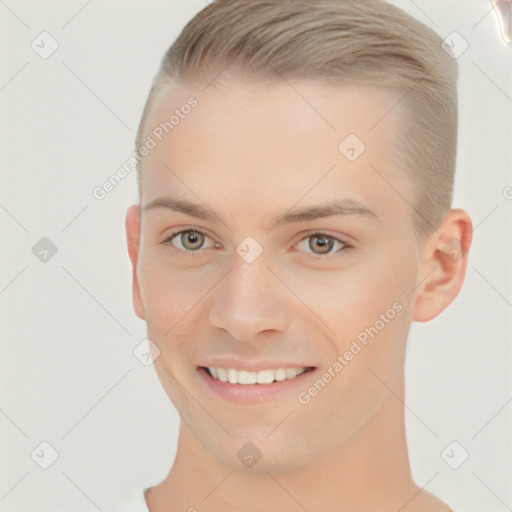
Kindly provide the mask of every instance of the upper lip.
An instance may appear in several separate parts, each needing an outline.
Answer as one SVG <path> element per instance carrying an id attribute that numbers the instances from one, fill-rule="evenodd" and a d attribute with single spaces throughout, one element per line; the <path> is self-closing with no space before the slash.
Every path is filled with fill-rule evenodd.
<path id="1" fill-rule="evenodd" d="M 252 371 L 258 371 L 271 369 L 288 368 L 314 368 L 315 366 L 306 363 L 286 361 L 244 361 L 232 358 L 228 358 L 226 359 L 212 359 L 200 364 L 199 366 L 206 367 Z"/>

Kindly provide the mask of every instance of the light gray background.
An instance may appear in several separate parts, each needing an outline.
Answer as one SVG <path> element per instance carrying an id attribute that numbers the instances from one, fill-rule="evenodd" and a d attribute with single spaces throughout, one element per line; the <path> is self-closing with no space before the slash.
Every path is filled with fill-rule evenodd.
<path id="1" fill-rule="evenodd" d="M 2 231 L 0 279 L 1 348 L 0 367 L 0 511 L 66 511 L 107 510 L 135 489 L 158 483 L 171 467 L 176 441 L 179 418 L 162 391 L 151 366 L 145 367 L 131 353 L 145 336 L 145 326 L 132 312 L 130 270 L 124 239 L 124 210 L 136 200 L 135 175 L 130 175 L 101 202 L 92 197 L 93 188 L 103 183 L 131 154 L 137 125 L 152 77 L 165 50 L 205 1 L 0 1 L 1 67 L 0 71 L 1 143 L 0 223 Z M 396 0 L 392 1 L 446 37 L 456 30 L 470 45 L 459 58 L 460 128 L 455 207 L 466 207 L 476 225 L 466 281 L 459 298 L 433 322 L 412 325 L 407 364 L 407 424 L 413 473 L 418 483 L 450 503 L 456 511 L 512 511 L 511 369 L 511 200 L 507 200 L 503 190 L 512 185 L 512 48 L 500 39 L 496 15 L 486 0 Z M 458 470 L 451 469 L 439 455 L 454 439 L 469 452 L 469 458 Z M 58 41 L 59 49 L 45 61 L 29 45 L 44 30 Z M 48 441 L 60 455 L 48 469 L 41 469 L 30 455 L 42 441 Z M 45 235 L 58 247 L 58 254 L 44 264 L 30 250 Z"/>

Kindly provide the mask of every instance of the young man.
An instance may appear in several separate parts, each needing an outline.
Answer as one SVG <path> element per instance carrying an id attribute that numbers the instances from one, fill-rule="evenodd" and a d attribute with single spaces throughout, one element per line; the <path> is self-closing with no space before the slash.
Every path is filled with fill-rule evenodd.
<path id="1" fill-rule="evenodd" d="M 457 133 L 457 63 L 444 52 L 438 35 L 400 10 L 382 1 L 304 0 L 218 0 L 207 7 L 190 22 L 164 58 L 145 107 L 138 134 L 140 204 L 128 209 L 126 223 L 129 254 L 133 265 L 133 295 L 136 314 L 146 322 L 155 371 L 182 420 L 176 457 L 167 478 L 144 493 L 150 512 L 242 510 L 246 512 L 344 511 L 449 511 L 450 507 L 416 484 L 411 477 L 404 426 L 404 363 L 410 323 L 429 321 L 441 313 L 457 295 L 463 283 L 472 228 L 467 212 L 451 207 Z"/>

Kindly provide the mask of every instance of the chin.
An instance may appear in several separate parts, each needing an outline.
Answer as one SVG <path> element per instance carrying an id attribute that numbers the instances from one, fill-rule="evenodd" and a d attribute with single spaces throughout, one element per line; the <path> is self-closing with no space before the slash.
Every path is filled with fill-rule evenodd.
<path id="1" fill-rule="evenodd" d="M 314 455 L 304 451 L 297 451 L 298 446 L 309 446 L 304 440 L 297 439 L 297 435 L 289 435 L 284 431 L 280 437 L 274 431 L 267 439 L 269 432 L 268 428 L 263 436 L 252 436 L 245 432 L 243 436 L 236 436 L 227 443 L 212 445 L 206 447 L 211 457 L 230 470 L 235 472 L 256 475 L 263 475 L 285 473 L 305 465 L 314 459 Z"/>

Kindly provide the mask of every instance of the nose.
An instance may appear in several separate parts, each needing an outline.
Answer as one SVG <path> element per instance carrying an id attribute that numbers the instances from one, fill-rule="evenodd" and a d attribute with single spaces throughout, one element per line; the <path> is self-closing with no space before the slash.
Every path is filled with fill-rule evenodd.
<path id="1" fill-rule="evenodd" d="M 233 267 L 215 289 L 216 293 L 212 301 L 213 305 L 209 312 L 209 321 L 212 326 L 229 332 L 233 338 L 242 341 L 250 342 L 258 339 L 258 335 L 264 332 L 284 332 L 290 324 L 291 313 L 287 305 L 292 298 L 289 292 L 276 276 L 267 266 L 266 258 L 262 255 L 254 262 L 248 263 L 236 255 Z"/>

